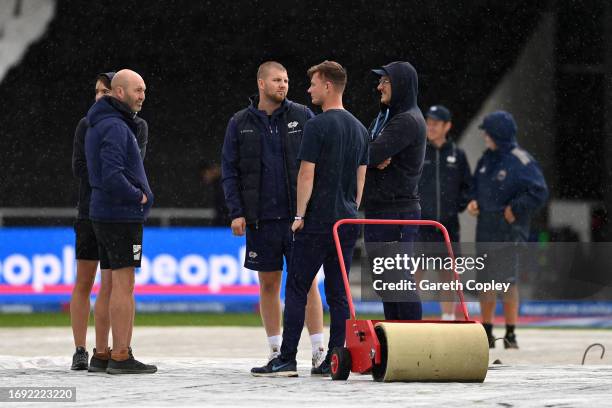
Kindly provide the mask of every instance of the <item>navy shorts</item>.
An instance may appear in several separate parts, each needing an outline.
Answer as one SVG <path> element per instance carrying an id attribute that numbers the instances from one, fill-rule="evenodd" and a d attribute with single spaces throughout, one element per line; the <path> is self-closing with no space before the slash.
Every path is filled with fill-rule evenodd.
<path id="1" fill-rule="evenodd" d="M 279 271 L 283 269 L 283 259 L 289 259 L 291 251 L 293 236 L 291 229 L 291 222 L 286 219 L 282 220 L 259 221 L 258 223 L 247 225 L 246 234 L 246 251 L 244 267 L 255 271 L 264 272 Z"/>

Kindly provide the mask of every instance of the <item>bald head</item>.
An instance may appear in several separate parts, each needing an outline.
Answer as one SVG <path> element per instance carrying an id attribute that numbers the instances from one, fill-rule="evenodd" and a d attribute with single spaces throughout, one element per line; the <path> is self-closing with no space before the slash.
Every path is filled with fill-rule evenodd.
<path id="1" fill-rule="evenodd" d="M 142 108 L 145 97 L 145 93 L 146 87 L 143 78 L 137 73 L 128 69 L 124 69 L 117 72 L 111 81 L 112 95 L 129 106 L 132 112 L 139 112 Z"/>

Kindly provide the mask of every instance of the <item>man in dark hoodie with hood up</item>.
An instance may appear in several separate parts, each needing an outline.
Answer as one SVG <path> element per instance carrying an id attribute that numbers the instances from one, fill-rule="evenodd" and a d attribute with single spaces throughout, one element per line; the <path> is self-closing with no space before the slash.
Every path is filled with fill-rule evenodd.
<path id="1" fill-rule="evenodd" d="M 426 144 L 426 121 L 417 105 L 418 85 L 418 77 L 415 69 L 409 62 L 393 62 L 372 71 L 381 77 L 377 88 L 381 94 L 380 104 L 382 109 L 370 127 L 370 152 L 364 192 L 364 203 L 366 219 L 420 219 L 420 210 L 418 186 L 423 166 Z M 411 256 L 414 240 L 419 227 L 407 226 L 365 225 L 365 240 L 371 250 L 374 243 L 391 242 L 402 242 L 403 251 Z M 385 318 L 392 320 L 419 320 L 423 316 L 420 300 L 416 291 L 408 295 L 407 301 L 383 301 Z M 404 271 L 411 274 L 416 271 Z M 412 275 L 405 278 L 412 279 Z"/>
<path id="2" fill-rule="evenodd" d="M 130 336 L 133 328 L 134 314 L 133 294 L 135 277 L 133 270 L 141 264 L 143 224 L 153 203 L 153 194 L 149 186 L 136 136 L 138 125 L 134 120 L 136 113 L 140 111 L 145 98 L 145 84 L 141 76 L 127 68 L 116 73 L 111 83 L 111 96 L 104 96 L 92 106 L 87 115 L 89 126 L 85 139 L 85 149 L 89 182 L 92 189 L 89 212 L 97 242 L 101 269 L 110 269 L 112 284 L 109 306 L 113 345 L 106 371 L 110 374 L 124 374 L 155 373 L 157 368 L 135 360 L 130 347 Z"/>
<path id="3" fill-rule="evenodd" d="M 470 214 L 478 217 L 476 239 L 478 243 L 509 242 L 515 246 L 528 240 L 531 216 L 544 205 L 548 197 L 548 189 L 539 165 L 529 153 L 519 147 L 516 139 L 517 125 L 511 114 L 504 111 L 497 111 L 486 116 L 480 126 L 483 131 L 487 149 L 478 162 L 475 170 L 472 197 L 474 198 L 468 205 L 467 209 Z M 505 348 L 518 348 L 514 331 L 517 318 L 519 304 L 517 283 L 518 269 L 518 259 L 511 245 L 509 251 L 495 249 L 495 254 L 488 255 L 491 266 L 479 272 L 478 279 L 482 281 L 493 281 L 510 283 L 509 290 L 503 294 L 506 325 Z M 481 293 L 480 301 L 482 322 L 487 334 L 491 349 L 495 346 L 495 339 L 492 333 L 492 325 L 496 304 L 496 292 Z"/>

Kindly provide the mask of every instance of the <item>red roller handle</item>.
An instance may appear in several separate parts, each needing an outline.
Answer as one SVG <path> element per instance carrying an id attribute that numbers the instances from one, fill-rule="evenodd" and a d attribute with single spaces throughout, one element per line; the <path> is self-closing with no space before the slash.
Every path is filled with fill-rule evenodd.
<path id="1" fill-rule="evenodd" d="M 450 239 L 447 229 L 439 222 L 431 220 L 392 220 L 370 219 L 341 219 L 334 224 L 333 231 L 333 235 L 341 269 L 349 306 L 351 317 L 354 321 L 356 319 L 354 306 L 347 272 L 345 266 L 342 250 L 338 233 L 338 228 L 342 225 L 346 224 L 363 225 L 401 225 L 424 226 L 433 226 L 440 230 L 443 234 L 447 249 L 451 259 L 451 263 L 454 275 L 455 281 L 460 282 L 459 276 L 456 271 L 455 262 L 455 258 Z M 466 321 L 469 321 L 469 315 L 461 288 L 457 284 L 457 293 L 459 297 L 462 310 Z"/>

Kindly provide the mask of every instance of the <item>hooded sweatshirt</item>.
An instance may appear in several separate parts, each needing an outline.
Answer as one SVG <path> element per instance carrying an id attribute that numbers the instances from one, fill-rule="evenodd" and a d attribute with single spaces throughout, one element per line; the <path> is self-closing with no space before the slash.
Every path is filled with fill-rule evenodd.
<path id="1" fill-rule="evenodd" d="M 389 76 L 392 94 L 389 105 L 381 104 L 381 111 L 370 127 L 369 161 L 364 192 L 364 207 L 367 212 L 406 211 L 420 210 L 418 191 L 418 185 L 423 166 L 426 144 L 426 125 L 423 115 L 417 105 L 418 79 L 416 70 L 408 62 L 393 62 L 381 68 Z M 392 162 L 384 169 L 380 170 L 375 167 L 390 157 Z"/>
<path id="2" fill-rule="evenodd" d="M 85 116 L 79 122 L 75 131 L 73 145 L 72 168 L 74 176 L 79 179 L 79 187 L 78 212 L 77 219 L 89 219 L 89 209 L 91 193 L 91 185 L 90 187 L 85 152 L 85 136 L 89 125 Z M 146 149 L 148 141 L 148 126 L 145 120 L 135 115 L 134 120 L 137 125 L 137 129 L 136 136 L 142 159 L 144 160 L 146 153 Z"/>
<path id="3" fill-rule="evenodd" d="M 87 115 L 89 126 L 85 139 L 85 149 L 89 179 L 92 190 L 89 216 L 93 221 L 106 222 L 144 222 L 153 202 L 153 194 L 149 186 L 144 168 L 140 150 L 135 135 L 139 127 L 134 120 L 135 114 L 131 112 L 127 106 L 115 98 L 107 96 L 101 99 L 92 106 Z M 141 202 L 143 193 L 147 196 L 148 202 L 142 206 Z"/>
<path id="4" fill-rule="evenodd" d="M 499 229 L 499 225 L 486 221 L 492 217 L 503 219 L 503 211 L 509 204 L 516 218 L 516 226 L 528 227 L 531 216 L 535 211 L 545 204 L 548 197 L 548 188 L 538 163 L 528 152 L 519 147 L 516 139 L 517 127 L 513 118 L 508 112 L 499 111 L 488 115 L 480 126 L 493 140 L 497 146 L 496 150 L 487 149 L 478 162 L 475 170 L 472 197 L 477 200 L 480 210 L 478 230 L 486 229 Z M 490 228 L 484 224 L 491 225 Z"/>

